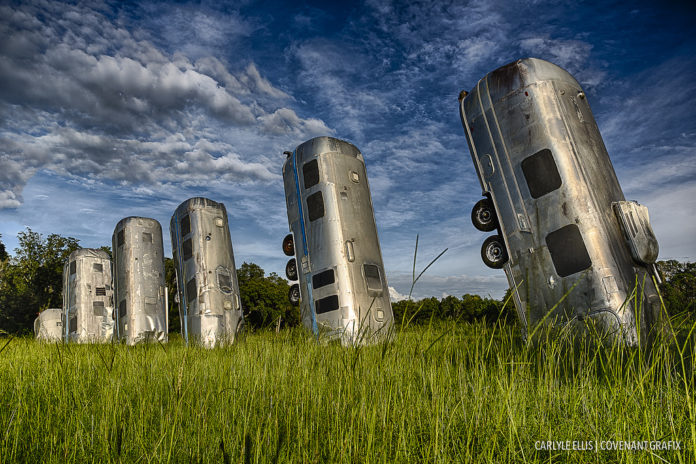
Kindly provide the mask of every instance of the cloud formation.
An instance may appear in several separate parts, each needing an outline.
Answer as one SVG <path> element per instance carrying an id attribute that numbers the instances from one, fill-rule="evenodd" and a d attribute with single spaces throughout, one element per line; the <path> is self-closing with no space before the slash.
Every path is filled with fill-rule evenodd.
<path id="1" fill-rule="evenodd" d="M 203 55 L 194 61 L 180 52 L 169 53 L 157 47 L 140 32 L 135 33 L 109 18 L 111 13 L 81 6 L 38 1 L 30 4 L 0 6 L 0 79 L 3 83 L 0 92 L 0 209 L 20 206 L 22 188 L 37 169 L 46 169 L 70 177 L 158 188 L 174 182 L 187 184 L 210 183 L 211 173 L 216 172 L 216 181 L 259 182 L 277 181 L 279 176 L 274 165 L 258 152 L 240 153 L 229 134 L 234 128 L 237 137 L 274 137 L 291 135 L 299 139 L 332 132 L 320 119 L 304 119 L 284 105 L 293 99 L 262 76 L 253 61 L 235 74 L 218 58 Z M 213 36 L 200 38 L 212 42 L 221 32 L 210 26 L 212 19 L 196 14 L 193 22 L 203 22 L 197 29 Z M 239 27 L 236 33 L 245 34 L 250 31 Z"/>

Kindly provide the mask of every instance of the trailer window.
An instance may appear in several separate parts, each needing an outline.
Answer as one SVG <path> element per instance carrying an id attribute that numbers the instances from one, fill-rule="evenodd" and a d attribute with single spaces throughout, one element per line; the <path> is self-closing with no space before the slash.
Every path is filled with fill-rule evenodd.
<path id="1" fill-rule="evenodd" d="M 69 322 L 69 332 L 76 332 L 77 330 L 77 317 L 75 316 L 76 317 L 72 317 Z"/>
<path id="2" fill-rule="evenodd" d="M 188 234 L 190 233 L 190 218 L 188 214 L 181 219 L 181 236 L 182 238 Z"/>
<path id="3" fill-rule="evenodd" d="M 589 268 L 592 263 L 577 225 L 571 224 L 550 233 L 546 237 L 546 243 L 552 259 L 556 271 L 559 276 L 565 277 Z"/>
<path id="4" fill-rule="evenodd" d="M 189 303 L 193 301 L 197 298 L 197 288 L 196 281 L 195 277 L 188 281 L 186 285 L 186 290 L 187 302 Z"/>
<path id="5" fill-rule="evenodd" d="M 233 292 L 233 285 L 232 276 L 230 270 L 223 268 L 219 268 L 216 270 L 218 285 L 219 289 L 225 294 L 229 294 Z"/>
<path id="6" fill-rule="evenodd" d="M 307 189 L 319 183 L 319 176 L 318 161 L 315 159 L 308 162 L 303 165 L 303 172 L 304 188 Z"/>
<path id="7" fill-rule="evenodd" d="M 306 201 L 308 210 L 309 220 L 313 221 L 322 217 L 323 217 L 325 212 L 324 207 L 322 192 L 318 191 L 313 194 L 308 196 Z"/>
<path id="8" fill-rule="evenodd" d="M 76 274 L 76 261 L 71 261 L 69 267 L 69 272 L 72 276 L 72 274 Z"/>
<path id="9" fill-rule="evenodd" d="M 96 296 L 106 296 L 106 287 L 97 287 L 96 286 L 95 291 Z"/>
<path id="10" fill-rule="evenodd" d="M 562 182 L 555 162 L 552 154 L 549 149 L 544 149 L 524 159 L 521 164 L 524 175 L 532 197 L 536 199 L 557 189 L 561 186 Z"/>
<path id="11" fill-rule="evenodd" d="M 189 237 L 189 239 L 185 240 L 182 245 L 183 249 L 183 254 L 184 262 L 192 257 L 192 241 Z"/>
<path id="12" fill-rule="evenodd" d="M 93 271 L 95 272 L 102 273 L 103 271 L 103 265 L 99 263 L 94 263 L 93 266 Z"/>
<path id="13" fill-rule="evenodd" d="M 313 275 L 312 280 L 312 284 L 314 289 L 320 288 L 335 282 L 334 269 L 329 269 Z"/>
<path id="14" fill-rule="evenodd" d="M 367 286 L 368 292 L 371 296 L 381 296 L 383 287 L 380 272 L 378 266 L 371 264 L 364 264 L 363 267 L 364 275 Z"/>
<path id="15" fill-rule="evenodd" d="M 152 233 L 144 232 L 142 234 L 142 242 L 147 243 L 152 243 Z"/>
<path id="16" fill-rule="evenodd" d="M 93 315 L 101 317 L 105 316 L 105 306 L 104 302 L 100 301 L 94 301 L 93 304 Z"/>
<path id="17" fill-rule="evenodd" d="M 124 300 L 119 303 L 119 305 L 118 314 L 119 318 L 125 318 L 127 313 L 126 302 L 126 300 Z"/>
<path id="18" fill-rule="evenodd" d="M 339 308 L 339 301 L 337 295 L 331 295 L 333 296 L 326 297 L 319 300 L 315 300 L 315 308 L 316 314 L 320 314 L 328 312 L 335 310 Z"/>
<path id="19" fill-rule="evenodd" d="M 124 245 L 125 241 L 125 236 L 124 229 L 122 229 L 118 232 L 117 237 L 117 247 L 120 247 Z"/>

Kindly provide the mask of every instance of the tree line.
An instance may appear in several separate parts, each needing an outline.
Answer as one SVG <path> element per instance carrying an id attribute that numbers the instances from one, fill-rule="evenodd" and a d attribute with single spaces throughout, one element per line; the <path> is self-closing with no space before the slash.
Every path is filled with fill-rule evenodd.
<path id="1" fill-rule="evenodd" d="M 33 322 L 39 312 L 49 308 L 62 308 L 62 285 L 63 267 L 71 252 L 80 248 L 78 239 L 52 234 L 45 237 L 28 228 L 17 235 L 19 244 L 14 256 L 9 256 L 0 238 L 0 333 L 29 333 L 33 327 Z M 244 262 L 237 271 L 242 307 L 247 327 L 253 329 L 282 326 L 287 327 L 299 325 L 300 321 L 299 309 L 288 302 L 289 283 L 275 273 L 267 275 L 259 265 Z M 414 324 L 443 320 L 466 322 L 482 319 L 492 323 L 501 319 L 506 322 L 515 321 L 514 303 L 508 300 L 510 293 L 509 289 L 501 300 L 466 294 L 460 298 L 453 296 L 424 298 L 418 301 L 404 300 L 392 304 L 396 323 L 408 322 Z M 696 263 L 671 260 L 657 263 L 664 280 L 660 287 L 668 313 L 673 314 L 688 312 L 696 317 Z M 165 278 L 169 293 L 169 332 L 180 332 L 179 308 L 176 299 L 175 264 L 171 258 L 165 258 Z M 110 247 L 101 247 L 106 251 L 111 255 Z"/>

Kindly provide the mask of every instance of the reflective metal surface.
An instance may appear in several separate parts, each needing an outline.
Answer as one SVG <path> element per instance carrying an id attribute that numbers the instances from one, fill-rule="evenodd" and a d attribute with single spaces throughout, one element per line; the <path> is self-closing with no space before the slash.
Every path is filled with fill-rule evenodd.
<path id="1" fill-rule="evenodd" d="M 50 308 L 41 312 L 34 322 L 34 329 L 35 337 L 37 340 L 49 342 L 59 342 L 63 340 L 65 335 L 63 328 L 64 310 L 57 308 Z"/>
<path id="2" fill-rule="evenodd" d="M 317 137 L 302 144 L 288 156 L 283 168 L 283 173 L 289 226 L 294 238 L 294 254 L 297 264 L 301 297 L 300 306 L 303 324 L 318 335 L 339 339 L 346 345 L 372 343 L 388 335 L 393 323 L 393 317 L 363 156 L 356 147 L 347 142 L 330 137 Z"/>
<path id="3" fill-rule="evenodd" d="M 177 279 L 182 332 L 186 340 L 202 344 L 207 347 L 226 344 L 234 342 L 236 335 L 243 325 L 243 318 L 235 263 L 225 205 L 205 198 L 192 198 L 180 204 L 171 219 L 170 228 L 174 259 L 177 269 Z"/>
<path id="4" fill-rule="evenodd" d="M 612 204 L 624 202 L 624 196 L 583 90 L 574 78 L 560 67 L 539 59 L 523 59 L 499 68 L 485 76 L 470 93 L 462 92 L 460 99 L 460 112 L 471 154 L 485 196 L 490 197 L 497 213 L 499 235 L 503 237 L 509 258 L 504 267 L 511 288 L 517 288 L 514 298 L 519 317 L 525 326 L 543 321 L 582 328 L 591 320 L 604 332 L 620 336 L 627 344 L 636 344 L 652 330 L 660 325 L 661 313 L 658 296 L 648 267 L 633 259 Z M 628 298 L 637 286 L 643 303 L 636 308 Z M 558 303 L 552 314 L 547 313 Z M 646 213 L 643 218 L 649 228 Z"/>
<path id="5" fill-rule="evenodd" d="M 166 297 L 162 235 L 161 227 L 158 221 L 149 218 L 129 217 L 120 221 L 115 228 L 112 240 L 112 246 L 114 261 L 114 296 L 116 320 L 116 338 L 130 345 L 145 341 L 154 342 L 166 342 L 168 338 L 168 323 L 166 307 Z"/>
<path id="6" fill-rule="evenodd" d="M 96 249 L 80 249 L 71 253 L 64 266 L 63 275 L 63 307 L 66 317 L 65 335 L 66 340 L 81 343 L 107 343 L 112 341 L 114 328 L 113 309 L 113 294 L 111 260 L 107 252 Z"/>

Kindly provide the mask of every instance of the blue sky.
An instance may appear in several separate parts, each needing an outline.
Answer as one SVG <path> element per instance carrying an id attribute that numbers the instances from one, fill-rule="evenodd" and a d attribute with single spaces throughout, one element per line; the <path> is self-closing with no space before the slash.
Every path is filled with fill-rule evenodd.
<path id="1" fill-rule="evenodd" d="M 171 255 L 167 225 L 176 205 L 192 196 L 203 196 L 226 203 L 237 263 L 249 261 L 282 275 L 286 259 L 279 246 L 288 229 L 281 175 L 284 152 L 317 135 L 330 135 L 353 142 L 365 155 L 387 276 L 395 296 L 409 293 L 415 237 L 419 234 L 419 269 L 446 247 L 450 250 L 419 280 L 414 293 L 416 297 L 473 294 L 501 296 L 507 286 L 503 272 L 487 269 L 478 254 L 485 235 L 475 230 L 468 217 L 481 194 L 458 115 L 457 97 L 461 89 L 470 90 L 483 75 L 509 62 L 528 56 L 550 60 L 571 72 L 584 88 L 626 196 L 648 206 L 660 246 L 660 259 L 696 260 L 696 9 L 685 2 L 569 2 L 532 0 L 519 2 L 275 2 L 80 2 L 76 4 L 44 1 L 0 3 L 0 235 L 10 251 L 17 246 L 16 233 L 30 226 L 34 231 L 76 237 L 86 248 L 110 244 L 113 228 L 122 217 L 137 215 L 156 218 L 163 224 L 166 255 Z"/>

